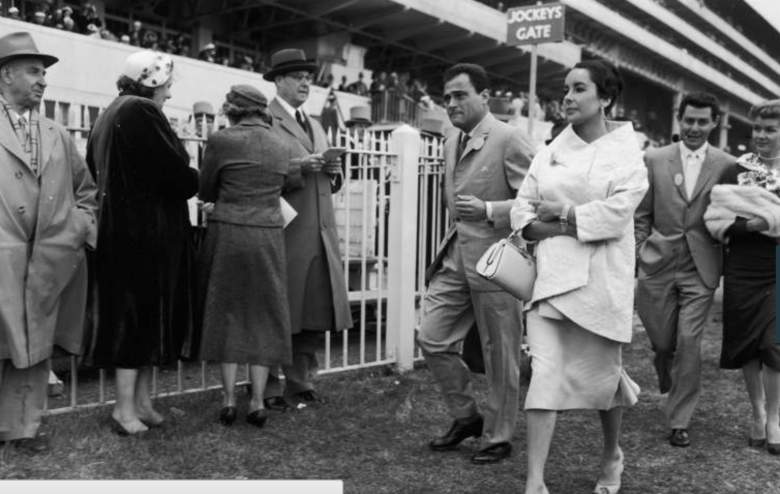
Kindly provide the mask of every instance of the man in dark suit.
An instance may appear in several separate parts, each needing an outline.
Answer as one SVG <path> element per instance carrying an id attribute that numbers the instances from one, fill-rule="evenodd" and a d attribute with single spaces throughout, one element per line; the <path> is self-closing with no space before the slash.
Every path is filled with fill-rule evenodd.
<path id="1" fill-rule="evenodd" d="M 306 58 L 303 50 L 285 49 L 272 54 L 272 69 L 264 75 L 264 79 L 275 82 L 277 93 L 269 105 L 269 112 L 273 119 L 273 129 L 289 147 L 292 159 L 300 163 L 302 174 L 302 186 L 286 191 L 282 196 L 297 211 L 297 215 L 285 229 L 289 300 L 292 334 L 293 364 L 282 368 L 287 382 L 283 394 L 277 377 L 272 372 L 266 391 L 266 406 L 272 409 L 285 409 L 289 400 L 295 404 L 323 402 L 322 397 L 315 391 L 312 379 L 318 367 L 316 354 L 323 332 L 341 330 L 352 327 L 352 323 L 337 236 L 331 194 L 337 191 L 342 182 L 341 160 L 326 162 L 321 153 L 328 148 L 327 137 L 319 122 L 308 115 L 303 106 L 308 97 L 316 64 Z"/>
<path id="2" fill-rule="evenodd" d="M 445 140 L 445 195 L 452 223 L 442 244 L 423 303 L 423 312 L 418 340 L 428 366 L 441 388 L 454 422 L 446 434 L 431 441 L 429 445 L 435 451 L 453 449 L 467 437 L 482 437 L 481 448 L 470 460 L 477 464 L 497 462 L 509 456 L 519 403 L 519 387 L 520 327 L 522 323 L 522 303 L 491 282 L 480 277 L 475 270 L 477 260 L 492 244 L 510 233 L 510 208 L 530 163 L 532 151 L 522 132 L 495 119 L 488 111 L 489 82 L 483 67 L 473 64 L 457 64 L 445 72 L 445 101 L 450 120 L 455 127 Z M 460 355 L 460 347 L 474 321 L 479 331 L 489 387 L 488 401 L 483 419 L 469 390 L 469 372 Z"/>
<path id="3" fill-rule="evenodd" d="M 665 409 L 671 432 L 668 439 L 672 446 L 683 447 L 689 446 L 688 427 L 700 394 L 701 358 L 700 354 L 701 340 L 707 315 L 721 274 L 721 246 L 710 236 L 703 222 L 703 215 L 710 201 L 710 192 L 724 169 L 734 163 L 734 158 L 708 144 L 707 139 L 719 122 L 719 104 L 713 95 L 703 93 L 694 93 L 684 96 L 678 110 L 681 141 L 658 149 L 648 150 L 644 158 L 648 170 L 649 190 L 635 213 L 635 230 L 638 269 L 637 308 L 655 353 L 654 361 L 661 393 L 669 392 Z"/>

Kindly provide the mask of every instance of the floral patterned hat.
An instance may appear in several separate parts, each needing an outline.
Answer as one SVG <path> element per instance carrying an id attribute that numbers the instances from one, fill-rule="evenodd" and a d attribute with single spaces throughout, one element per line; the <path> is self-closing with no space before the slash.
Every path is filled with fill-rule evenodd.
<path id="1" fill-rule="evenodd" d="M 173 71 L 173 61 L 171 57 L 165 54 L 148 50 L 133 53 L 127 57 L 122 74 L 146 87 L 155 88 L 163 85 L 171 78 Z"/>

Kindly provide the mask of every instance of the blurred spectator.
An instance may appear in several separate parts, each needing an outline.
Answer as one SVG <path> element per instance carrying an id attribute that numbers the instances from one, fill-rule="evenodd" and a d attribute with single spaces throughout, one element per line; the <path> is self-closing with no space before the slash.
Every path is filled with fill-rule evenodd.
<path id="1" fill-rule="evenodd" d="M 420 102 L 423 97 L 427 95 L 427 84 L 423 83 L 420 79 L 415 78 L 412 82 L 411 91 L 411 96 L 414 101 Z"/>
<path id="2" fill-rule="evenodd" d="M 75 22 L 71 16 L 64 12 L 63 13 L 63 20 L 62 18 L 63 27 L 62 29 L 66 31 L 75 31 Z"/>
<path id="3" fill-rule="evenodd" d="M 213 63 L 217 63 L 216 56 L 216 47 L 213 43 L 209 43 L 202 47 L 199 53 L 198 58 L 201 60 Z"/>
<path id="4" fill-rule="evenodd" d="M 91 23 L 87 25 L 85 34 L 91 37 L 101 38 L 100 33 L 100 32 L 98 28 L 95 24 Z"/>
<path id="5" fill-rule="evenodd" d="M 396 72 L 391 72 L 387 78 L 386 87 L 386 91 L 401 92 L 400 87 L 400 83 L 398 75 Z"/>
<path id="6" fill-rule="evenodd" d="M 8 9 L 8 17 L 12 19 L 18 20 L 22 20 L 20 16 L 19 10 L 17 7 L 13 6 Z"/>
<path id="7" fill-rule="evenodd" d="M 347 91 L 361 96 L 366 96 L 368 93 L 368 88 L 363 80 L 365 75 L 361 71 L 358 75 L 358 80 L 352 83 L 347 87 Z"/>
<path id="8" fill-rule="evenodd" d="M 122 34 L 120 37 L 119 41 L 122 43 L 126 44 L 130 44 L 131 42 L 130 36 L 127 34 Z"/>
<path id="9" fill-rule="evenodd" d="M 130 31 L 128 35 L 130 39 L 130 44 L 140 47 L 142 43 L 143 39 L 143 30 L 141 21 L 135 21 L 133 23 Z"/>
<path id="10" fill-rule="evenodd" d="M 381 72 L 372 74 L 372 81 L 370 85 L 370 92 L 373 94 L 371 95 L 385 91 L 387 89 L 386 74 L 385 72 Z"/>
<path id="11" fill-rule="evenodd" d="M 118 41 L 116 36 L 107 29 L 104 28 L 99 31 L 100 38 L 103 39 L 111 41 Z"/>
<path id="12" fill-rule="evenodd" d="M 29 21 L 35 24 L 40 25 L 45 25 L 46 21 L 46 13 L 40 10 L 38 10 L 34 12 Z"/>
<path id="13" fill-rule="evenodd" d="M 249 56 L 240 56 L 238 62 L 236 66 L 241 69 L 249 71 L 254 71 L 254 60 Z"/>
<path id="14" fill-rule="evenodd" d="M 324 79 L 321 79 L 317 84 L 318 86 L 326 88 L 333 88 L 334 82 L 334 78 L 332 74 L 327 74 Z"/>
<path id="15" fill-rule="evenodd" d="M 175 54 L 183 56 L 190 56 L 190 43 L 186 38 L 184 34 L 179 34 L 176 38 L 175 45 L 176 49 Z"/>
<path id="16" fill-rule="evenodd" d="M 143 35 L 142 42 L 141 46 L 146 49 L 157 51 L 159 50 L 159 39 L 158 35 L 155 31 L 151 30 L 146 30 Z"/>
<path id="17" fill-rule="evenodd" d="M 195 133 L 198 137 L 204 137 L 204 129 L 205 131 L 205 137 L 209 137 L 214 130 L 215 112 L 211 103 L 203 101 L 198 101 L 193 104 L 192 122 L 194 127 Z"/>
<path id="18" fill-rule="evenodd" d="M 335 144 L 335 138 L 337 130 L 340 128 L 338 102 L 335 94 L 331 88 L 331 91 L 327 98 L 326 103 L 321 112 L 320 121 L 325 132 L 326 135 L 331 137 L 329 144 Z"/>
<path id="19" fill-rule="evenodd" d="M 175 54 L 177 50 L 176 39 L 175 35 L 169 34 L 164 40 L 161 44 L 161 51 L 171 54 Z"/>
<path id="20" fill-rule="evenodd" d="M 347 79 L 346 75 L 343 75 L 341 79 L 341 83 L 338 87 L 338 91 L 340 91 L 344 92 L 348 91 L 348 86 Z"/>
<path id="21" fill-rule="evenodd" d="M 93 23 L 97 29 L 95 32 L 99 32 L 99 30 L 103 25 L 102 20 L 99 18 L 96 7 L 91 3 L 87 1 L 83 2 L 80 10 L 73 12 L 72 17 L 75 22 L 76 30 L 81 33 L 90 34 L 93 32 L 88 31 L 88 26 Z"/>

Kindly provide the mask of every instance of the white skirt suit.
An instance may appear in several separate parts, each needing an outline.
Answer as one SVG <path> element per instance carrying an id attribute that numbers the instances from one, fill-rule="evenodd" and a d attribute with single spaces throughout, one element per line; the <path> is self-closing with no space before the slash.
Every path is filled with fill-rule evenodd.
<path id="1" fill-rule="evenodd" d="M 608 410 L 616 406 L 630 406 L 636 402 L 639 388 L 626 374 L 622 365 L 621 344 L 631 342 L 633 311 L 635 248 L 633 225 L 633 214 L 648 188 L 646 168 L 631 123 L 608 121 L 608 134 L 590 143 L 584 142 L 569 126 L 534 158 L 511 212 L 512 228 L 522 228 L 537 219 L 530 200 L 557 201 L 571 205 L 576 215 L 577 237 L 557 236 L 540 241 L 536 244 L 537 277 L 532 298 L 526 305 L 528 341 L 532 358 L 532 377 L 524 409 L 562 410 L 573 409 Z"/>

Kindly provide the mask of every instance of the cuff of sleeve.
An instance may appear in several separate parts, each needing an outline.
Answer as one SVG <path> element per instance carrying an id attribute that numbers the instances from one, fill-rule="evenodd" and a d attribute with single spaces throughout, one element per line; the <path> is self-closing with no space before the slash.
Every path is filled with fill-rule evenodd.
<path id="1" fill-rule="evenodd" d="M 493 222 L 493 206 L 491 202 L 485 201 L 487 222 Z"/>

